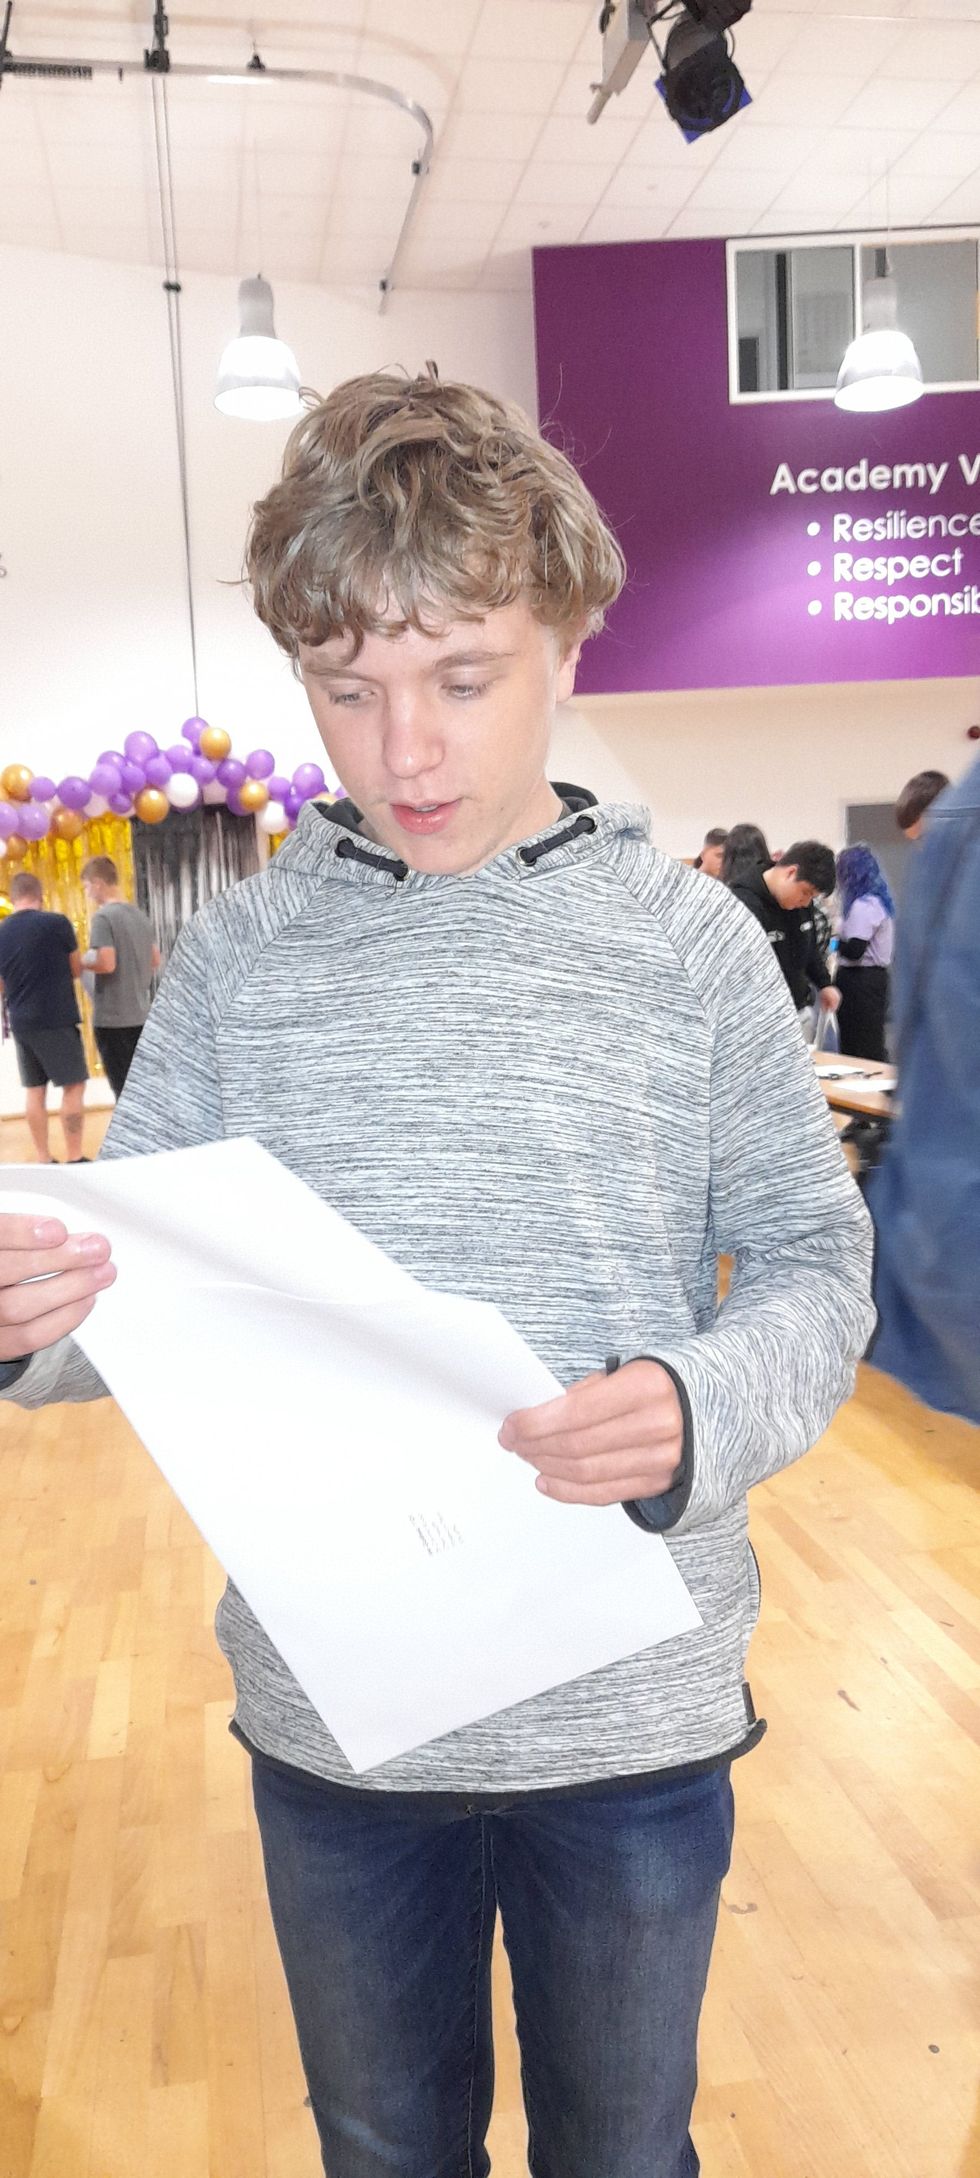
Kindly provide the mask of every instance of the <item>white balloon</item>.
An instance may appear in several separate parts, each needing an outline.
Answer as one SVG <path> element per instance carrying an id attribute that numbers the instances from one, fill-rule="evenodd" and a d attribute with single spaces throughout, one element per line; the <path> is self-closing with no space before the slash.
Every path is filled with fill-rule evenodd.
<path id="1" fill-rule="evenodd" d="M 198 802 L 200 791 L 197 781 L 188 773 L 177 772 L 172 774 L 164 790 L 171 806 L 178 810 L 188 810 L 194 807 Z"/>
<path id="2" fill-rule="evenodd" d="M 225 804 L 227 797 L 227 790 L 216 779 L 204 785 L 203 792 L 203 799 L 206 804 L 211 805 Z"/>
<path id="3" fill-rule="evenodd" d="M 96 795 L 91 797 L 85 808 L 85 815 L 87 820 L 93 820 L 102 816 L 108 812 L 109 806 L 107 799 L 101 796 Z"/>
<path id="4" fill-rule="evenodd" d="M 288 829 L 288 821 L 283 803 L 275 801 L 269 801 L 258 814 L 256 821 L 259 830 L 267 836 L 274 836 Z"/>

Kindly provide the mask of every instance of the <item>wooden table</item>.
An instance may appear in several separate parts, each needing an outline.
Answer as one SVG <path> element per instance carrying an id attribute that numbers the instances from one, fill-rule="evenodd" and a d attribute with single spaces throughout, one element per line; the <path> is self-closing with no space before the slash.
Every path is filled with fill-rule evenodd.
<path id="1" fill-rule="evenodd" d="M 868 1119 L 891 1121 L 896 1113 L 895 1087 L 876 1089 L 875 1082 L 880 1077 L 885 1084 L 896 1084 L 896 1075 L 893 1067 L 846 1056 L 816 1053 L 814 1063 L 823 1091 L 832 1109 Z"/>

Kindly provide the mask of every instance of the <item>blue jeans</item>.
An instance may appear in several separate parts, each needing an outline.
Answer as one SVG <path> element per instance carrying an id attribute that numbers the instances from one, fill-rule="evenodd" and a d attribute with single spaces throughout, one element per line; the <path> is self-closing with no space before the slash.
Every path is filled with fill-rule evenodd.
<path id="1" fill-rule="evenodd" d="M 695 2178 L 700 2166 L 688 2130 L 696 2083 L 696 2038 L 723 1877 L 729 1864 L 733 1815 L 728 1769 L 598 1794 L 576 1793 L 473 1810 L 395 1795 L 347 1793 L 256 1755 L 252 1777 L 272 1908 L 327 2178 L 487 2178 L 485 2139 L 492 2104 L 491 1947 L 498 1905 L 512 1970 L 533 2178 Z"/>

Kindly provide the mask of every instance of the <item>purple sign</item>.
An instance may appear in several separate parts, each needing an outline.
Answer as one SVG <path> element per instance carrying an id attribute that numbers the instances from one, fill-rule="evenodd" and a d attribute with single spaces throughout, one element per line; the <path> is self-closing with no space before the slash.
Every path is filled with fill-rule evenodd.
<path id="1" fill-rule="evenodd" d="M 577 686 L 584 693 L 964 676 L 980 670 L 980 390 L 930 395 L 903 411 L 866 416 L 840 412 L 828 398 L 732 403 L 729 398 L 725 243 L 712 240 L 553 248 L 534 252 L 539 411 L 546 430 L 578 464 L 627 554 L 629 582 L 602 635 L 584 650 Z"/>

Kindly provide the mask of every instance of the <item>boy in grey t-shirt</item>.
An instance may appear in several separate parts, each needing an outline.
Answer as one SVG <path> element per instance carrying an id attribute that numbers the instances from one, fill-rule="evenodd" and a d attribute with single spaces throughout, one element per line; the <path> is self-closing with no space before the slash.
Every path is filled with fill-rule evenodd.
<path id="1" fill-rule="evenodd" d="M 93 857 L 84 866 L 81 879 L 93 913 L 90 932 L 91 947 L 83 956 L 83 967 L 94 974 L 93 1024 L 96 1043 L 115 1098 L 120 1096 L 150 1005 L 150 983 L 162 960 L 148 917 L 122 895 L 116 864 L 108 857 Z"/>

